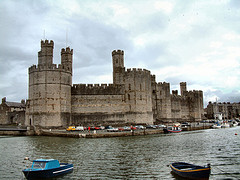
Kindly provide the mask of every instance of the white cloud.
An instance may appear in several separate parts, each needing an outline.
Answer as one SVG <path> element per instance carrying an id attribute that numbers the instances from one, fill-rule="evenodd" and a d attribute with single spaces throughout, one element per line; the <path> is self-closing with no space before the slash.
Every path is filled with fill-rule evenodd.
<path id="1" fill-rule="evenodd" d="M 154 4 L 154 6 L 156 10 L 160 10 L 167 14 L 170 14 L 172 11 L 174 7 L 174 4 L 168 1 L 156 1 Z"/>

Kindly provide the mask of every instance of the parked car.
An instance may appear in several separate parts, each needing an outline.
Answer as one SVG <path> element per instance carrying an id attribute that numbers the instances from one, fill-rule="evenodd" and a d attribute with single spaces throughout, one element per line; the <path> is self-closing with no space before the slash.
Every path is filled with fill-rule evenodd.
<path id="1" fill-rule="evenodd" d="M 115 128 L 113 127 L 106 130 L 109 132 L 117 132 L 118 130 L 118 128 Z"/>
<path id="2" fill-rule="evenodd" d="M 75 126 L 70 126 L 65 130 L 70 131 L 75 131 Z"/>
<path id="3" fill-rule="evenodd" d="M 131 131 L 131 128 L 127 126 L 123 127 L 124 131 Z"/>
<path id="4" fill-rule="evenodd" d="M 156 126 L 154 125 L 147 125 L 146 128 L 149 129 L 156 129 Z"/>
<path id="5" fill-rule="evenodd" d="M 77 131 L 84 131 L 84 127 L 82 126 L 78 126 L 74 129 Z"/>
<path id="6" fill-rule="evenodd" d="M 190 123 L 188 122 L 184 122 L 180 124 L 183 126 L 190 126 Z"/>
<path id="7" fill-rule="evenodd" d="M 106 128 L 103 126 L 99 126 L 100 130 L 104 130 Z"/>
<path id="8" fill-rule="evenodd" d="M 124 131 L 124 128 L 120 127 L 119 126 L 118 131 Z"/>
<path id="9" fill-rule="evenodd" d="M 158 128 L 166 128 L 166 125 L 160 124 L 155 126 Z"/>
<path id="10" fill-rule="evenodd" d="M 133 126 L 129 127 L 132 129 L 130 130 L 136 130 L 137 128 Z"/>
<path id="11" fill-rule="evenodd" d="M 106 126 L 105 129 L 110 129 L 114 127 L 111 126 Z"/>
<path id="12" fill-rule="evenodd" d="M 145 129 L 145 127 L 141 125 L 137 125 L 136 127 L 135 125 L 136 129 Z"/>

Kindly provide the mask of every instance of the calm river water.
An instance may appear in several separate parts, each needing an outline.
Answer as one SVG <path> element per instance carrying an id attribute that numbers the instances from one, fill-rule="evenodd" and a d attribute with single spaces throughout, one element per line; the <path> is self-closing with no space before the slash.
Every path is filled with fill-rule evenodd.
<path id="1" fill-rule="evenodd" d="M 181 161 L 203 165 L 211 162 L 212 168 L 210 179 L 240 179 L 240 126 L 232 128 L 224 129 L 210 129 L 206 130 L 182 132 L 177 134 L 165 134 L 141 136 L 125 137 L 90 139 L 67 138 L 57 137 L 8 137 L 0 137 L 0 180 L 11 179 L 23 179 L 23 175 L 20 171 L 30 164 L 22 159 L 27 156 L 32 159 L 41 158 L 52 158 L 60 160 L 62 162 L 74 163 L 74 171 L 71 173 L 59 178 L 59 180 L 76 179 L 178 179 L 171 174 L 169 163 L 176 161 Z"/>

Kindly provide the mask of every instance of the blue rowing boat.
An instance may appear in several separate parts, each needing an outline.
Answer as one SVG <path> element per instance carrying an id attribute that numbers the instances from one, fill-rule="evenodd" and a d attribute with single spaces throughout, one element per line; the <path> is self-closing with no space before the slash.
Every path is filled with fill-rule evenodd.
<path id="1" fill-rule="evenodd" d="M 170 164 L 172 171 L 173 172 L 178 175 L 185 178 L 190 179 L 209 179 L 210 174 L 211 170 L 210 164 L 209 164 L 206 166 L 201 166 L 187 163 L 183 162 L 173 162 L 175 163 Z"/>
<path id="2" fill-rule="evenodd" d="M 28 180 L 35 179 L 43 179 L 50 178 L 65 174 L 73 171 L 73 164 L 63 163 L 59 163 L 59 161 L 54 159 L 36 159 L 35 161 L 34 159 L 31 168 L 25 169 L 24 168 L 23 172 L 25 176 Z"/>

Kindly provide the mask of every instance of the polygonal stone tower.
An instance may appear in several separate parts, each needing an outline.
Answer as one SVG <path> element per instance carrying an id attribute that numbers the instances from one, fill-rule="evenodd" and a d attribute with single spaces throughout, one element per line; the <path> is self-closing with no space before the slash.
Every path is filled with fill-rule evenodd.
<path id="1" fill-rule="evenodd" d="M 44 40 L 46 41 L 41 41 L 41 50 L 38 54 L 38 66 L 34 65 L 29 68 L 29 97 L 27 102 L 26 113 L 26 125 L 29 125 L 37 127 L 58 127 L 67 125 L 71 120 L 71 97 L 72 75 L 72 59 L 73 51 L 68 46 L 66 49 L 62 49 L 61 54 L 61 64 L 57 65 L 53 63 L 53 51 L 54 45 L 53 41 Z"/>
<path id="2" fill-rule="evenodd" d="M 120 50 L 114 50 L 112 53 L 113 70 L 113 84 L 124 84 L 124 76 L 123 78 L 125 70 L 124 63 L 124 51 Z"/>
<path id="3" fill-rule="evenodd" d="M 181 96 L 184 96 L 185 92 L 187 91 L 186 82 L 181 82 L 180 85 Z"/>

